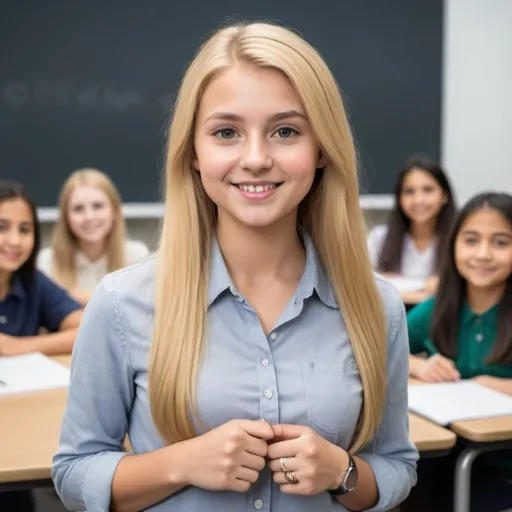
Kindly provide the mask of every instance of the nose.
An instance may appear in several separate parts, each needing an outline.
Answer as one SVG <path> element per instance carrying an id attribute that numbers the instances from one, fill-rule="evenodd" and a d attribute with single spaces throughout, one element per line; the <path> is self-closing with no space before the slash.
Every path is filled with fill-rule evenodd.
<path id="1" fill-rule="evenodd" d="M 8 233 L 8 237 L 7 239 L 10 246 L 17 247 L 21 244 L 21 235 L 18 229 L 10 229 Z"/>
<path id="2" fill-rule="evenodd" d="M 84 220 L 88 221 L 94 218 L 94 212 L 92 208 L 85 208 L 84 211 Z"/>
<path id="3" fill-rule="evenodd" d="M 259 173 L 268 170 L 272 167 L 272 159 L 268 151 L 268 145 L 262 136 L 255 136 L 248 138 L 244 146 L 241 161 L 241 167 L 246 170 L 252 173 Z"/>
<path id="4" fill-rule="evenodd" d="M 479 259 L 489 259 L 491 255 L 491 247 L 489 243 L 485 242 L 481 242 L 477 247 L 476 256 Z"/>

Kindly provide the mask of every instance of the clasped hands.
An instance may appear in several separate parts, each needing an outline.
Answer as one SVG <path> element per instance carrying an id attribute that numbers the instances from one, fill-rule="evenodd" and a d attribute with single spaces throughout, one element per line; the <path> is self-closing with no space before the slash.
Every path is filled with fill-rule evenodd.
<path id="1" fill-rule="evenodd" d="M 251 484 L 257 481 L 260 471 L 267 466 L 273 473 L 273 478 L 284 493 L 299 495 L 314 495 L 339 487 L 348 464 L 348 455 L 343 449 L 326 440 L 310 428 L 298 425 L 271 425 L 263 420 L 232 420 L 223 425 L 189 441 L 191 450 L 186 458 L 183 479 L 188 484 L 210 490 L 228 490 L 242 492 L 247 492 Z M 282 458 L 286 458 L 285 467 L 296 475 L 296 483 L 290 483 L 282 469 Z"/>

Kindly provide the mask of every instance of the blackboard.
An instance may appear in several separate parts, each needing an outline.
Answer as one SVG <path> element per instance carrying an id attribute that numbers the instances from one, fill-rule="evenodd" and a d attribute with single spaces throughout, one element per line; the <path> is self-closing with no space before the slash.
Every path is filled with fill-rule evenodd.
<path id="1" fill-rule="evenodd" d="M 87 166 L 96 167 L 108 173 L 119 187 L 124 202 L 154 202 L 159 200 L 165 129 L 173 99 L 184 69 L 205 36 L 228 20 L 269 19 L 296 29 L 322 53 L 335 75 L 344 94 L 360 153 L 363 193 L 390 194 L 395 175 L 410 152 L 422 152 L 439 158 L 440 138 L 443 1 L 413 2 L 406 0 L 262 0 L 242 2 L 231 0 L 173 2 L 168 0 L 106 1 L 6 0 L 0 10 L 0 176 L 21 180 L 30 188 L 40 206 L 54 206 L 61 184 L 72 170 Z"/>

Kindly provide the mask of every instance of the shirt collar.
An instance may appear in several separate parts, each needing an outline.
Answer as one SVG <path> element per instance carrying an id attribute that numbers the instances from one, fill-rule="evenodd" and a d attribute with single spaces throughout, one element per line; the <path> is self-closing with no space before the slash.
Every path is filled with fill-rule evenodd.
<path id="1" fill-rule="evenodd" d="M 76 251 L 76 264 L 78 269 L 83 269 L 91 267 L 92 265 L 97 266 L 103 264 L 106 260 L 106 255 L 101 256 L 99 259 L 93 262 L 88 259 L 85 255 L 85 254 L 80 251 Z"/>
<path id="2" fill-rule="evenodd" d="M 497 304 L 481 314 L 478 314 L 471 310 L 469 306 L 466 301 L 462 307 L 461 314 L 461 322 L 464 324 L 469 323 L 477 319 L 481 319 L 484 323 L 485 322 L 493 323 L 497 321 L 499 304 Z"/>
<path id="3" fill-rule="evenodd" d="M 323 303 L 332 308 L 339 308 L 335 296 L 335 295 L 325 270 L 321 264 L 311 238 L 307 232 L 301 228 L 299 232 L 306 251 L 306 263 L 305 270 L 298 286 L 297 294 L 299 299 L 303 300 L 309 297 L 315 292 Z M 220 294 L 229 289 L 233 295 L 238 296 L 239 293 L 232 281 L 226 266 L 216 238 L 215 236 L 212 243 L 211 259 L 210 262 L 210 276 L 208 298 L 208 307 L 214 302 Z"/>

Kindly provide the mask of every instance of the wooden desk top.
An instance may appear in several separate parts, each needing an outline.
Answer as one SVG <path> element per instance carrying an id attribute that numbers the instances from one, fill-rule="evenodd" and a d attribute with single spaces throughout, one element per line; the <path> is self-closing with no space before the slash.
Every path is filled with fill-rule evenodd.
<path id="1" fill-rule="evenodd" d="M 413 414 L 409 414 L 410 432 L 410 437 L 417 448 L 419 452 L 443 450 L 447 450 L 453 447 L 456 442 L 456 435 L 451 431 Z"/>
<path id="2" fill-rule="evenodd" d="M 62 417 L 66 402 L 67 388 L 57 389 L 26 394 L 0 397 L 0 482 L 11 482 L 44 479 L 50 479 L 52 457 L 58 445 Z M 53 359 L 68 365 L 70 360 L 70 356 L 58 356 Z"/>
<path id="3" fill-rule="evenodd" d="M 461 421 L 455 422 L 450 425 L 450 429 L 458 435 L 466 439 L 477 442 L 512 441 L 512 415 L 500 417 Z M 411 378 L 408 384 L 413 385 L 422 382 Z"/>

